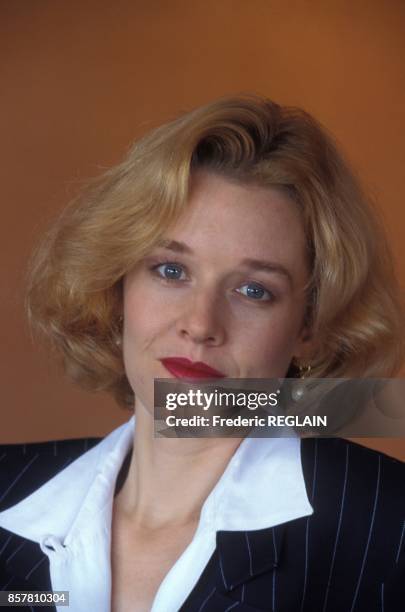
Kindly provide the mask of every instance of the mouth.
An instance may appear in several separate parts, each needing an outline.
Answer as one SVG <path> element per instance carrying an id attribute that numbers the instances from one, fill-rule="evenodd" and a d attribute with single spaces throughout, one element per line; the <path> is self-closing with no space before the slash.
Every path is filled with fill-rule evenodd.
<path id="1" fill-rule="evenodd" d="M 188 359 L 179 357 L 169 357 L 160 360 L 166 369 L 175 377 L 181 379 L 201 379 L 226 378 L 225 374 L 213 368 L 202 362 L 193 362 Z"/>

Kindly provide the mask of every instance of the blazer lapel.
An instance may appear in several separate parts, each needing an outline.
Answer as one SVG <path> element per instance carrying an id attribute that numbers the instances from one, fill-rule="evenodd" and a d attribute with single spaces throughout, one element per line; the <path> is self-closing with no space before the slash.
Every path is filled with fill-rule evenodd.
<path id="1" fill-rule="evenodd" d="M 217 545 L 222 581 L 226 591 L 230 591 L 258 575 L 271 570 L 278 566 L 283 542 L 285 523 L 268 529 L 255 531 L 237 532 L 222 531 L 217 533 Z"/>
<path id="2" fill-rule="evenodd" d="M 280 562 L 286 523 L 274 527 L 255 531 L 217 531 L 216 549 L 200 578 L 181 608 L 181 612 L 193 612 L 197 610 L 204 612 L 225 612 L 234 608 L 241 612 L 259 612 L 259 609 L 245 602 L 244 598 L 245 584 L 257 576 L 273 571 Z"/>
<path id="3" fill-rule="evenodd" d="M 251 606 L 243 602 L 237 602 L 225 594 L 221 593 L 216 589 L 213 590 L 202 604 L 201 612 L 226 612 L 235 608 L 235 612 L 263 612 L 263 608 L 259 609 Z M 192 609 L 185 608 L 184 612 L 196 612 L 196 608 Z M 180 611 L 183 612 L 183 607 Z"/>

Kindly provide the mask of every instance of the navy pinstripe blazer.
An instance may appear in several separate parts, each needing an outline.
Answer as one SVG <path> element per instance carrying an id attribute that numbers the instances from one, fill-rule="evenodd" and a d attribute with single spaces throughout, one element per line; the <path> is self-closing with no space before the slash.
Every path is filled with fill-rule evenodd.
<path id="1" fill-rule="evenodd" d="M 380 453 L 341 439 L 305 439 L 301 441 L 303 470 L 309 499 L 315 513 L 265 530 L 241 532 L 218 532 L 216 549 L 195 587 L 181 608 L 181 612 L 337 612 L 405 612 L 405 464 Z M 99 440 L 91 439 L 19 445 L 0 446 L 0 511 L 12 506 L 32 492 Z M 51 590 L 48 559 L 36 544 L 0 527 L 0 590 Z M 126 460 L 118 480 L 124 481 Z M 51 608 L 29 607 L 25 610 L 51 610 Z"/>

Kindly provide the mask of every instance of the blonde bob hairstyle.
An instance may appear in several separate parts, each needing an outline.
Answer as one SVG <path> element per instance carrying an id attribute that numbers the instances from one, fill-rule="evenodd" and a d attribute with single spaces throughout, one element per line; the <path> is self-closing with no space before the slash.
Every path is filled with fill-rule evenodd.
<path id="1" fill-rule="evenodd" d="M 318 346 L 311 362 L 313 377 L 390 376 L 398 370 L 403 358 L 403 325 L 402 310 L 389 251 L 382 229 L 359 185 L 331 138 L 315 119 L 300 109 L 281 106 L 267 99 L 253 96 L 222 98 L 188 113 L 148 134 L 133 145 L 124 161 L 90 183 L 60 216 L 35 253 L 29 275 L 27 306 L 30 320 L 63 355 L 66 370 L 77 382 L 89 389 L 110 391 L 121 404 L 134 405 L 134 395 L 125 373 L 119 339 L 122 332 L 122 279 L 158 243 L 187 207 L 190 179 L 199 168 L 243 182 L 285 190 L 300 208 L 312 266 L 312 274 L 308 290 L 308 316 Z M 296 373 L 292 364 L 289 375 Z"/>

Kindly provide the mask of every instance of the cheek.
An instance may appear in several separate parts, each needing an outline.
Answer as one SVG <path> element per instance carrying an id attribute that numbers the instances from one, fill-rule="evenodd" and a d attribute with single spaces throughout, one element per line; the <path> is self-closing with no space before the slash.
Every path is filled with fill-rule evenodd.
<path id="1" fill-rule="evenodd" d="M 129 346 L 134 346 L 138 348 L 142 348 L 157 334 L 163 323 L 162 318 L 164 311 L 158 301 L 153 299 L 153 294 L 144 291 L 136 290 L 132 290 L 124 294 L 124 341 Z"/>
<path id="2" fill-rule="evenodd" d="M 248 377 L 253 377 L 261 378 L 284 377 L 287 371 L 293 355 L 297 330 L 295 326 L 284 323 L 275 321 L 265 326 L 252 326 L 249 330 L 247 327 L 243 339 L 241 338 L 240 345 L 245 347 L 241 352 L 241 365 L 245 364 L 244 370 L 246 371 Z"/>
<path id="3" fill-rule="evenodd" d="M 161 366 L 157 360 L 162 356 L 162 344 L 167 347 L 167 339 L 170 332 L 174 313 L 179 311 L 172 304 L 163 301 L 161 294 L 148 282 L 143 282 L 138 278 L 138 282 L 126 285 L 124 292 L 123 311 L 124 316 L 123 339 L 123 357 L 126 375 L 139 403 L 153 411 L 154 383 L 154 377 L 165 376 Z"/>
<path id="4" fill-rule="evenodd" d="M 150 345 L 157 333 L 156 328 L 157 323 L 153 317 L 154 309 L 151 309 L 149 302 L 141 292 L 137 291 L 127 291 L 124 296 L 123 356 L 125 371 L 130 384 L 136 395 L 140 397 L 143 393 L 145 386 L 150 386 L 150 372 L 148 372 L 148 365 L 145 359 L 145 348 Z"/>

